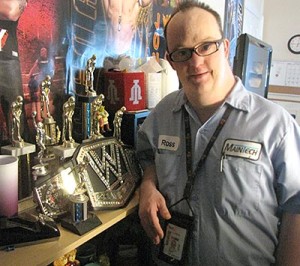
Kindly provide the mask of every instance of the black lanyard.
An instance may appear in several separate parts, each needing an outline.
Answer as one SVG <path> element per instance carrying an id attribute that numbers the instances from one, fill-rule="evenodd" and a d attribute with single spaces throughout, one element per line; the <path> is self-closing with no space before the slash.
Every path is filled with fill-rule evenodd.
<path id="1" fill-rule="evenodd" d="M 187 199 L 191 196 L 192 189 L 196 175 L 202 166 L 203 166 L 206 159 L 209 153 L 209 152 L 218 136 L 221 130 L 225 124 L 233 108 L 229 105 L 227 105 L 227 107 L 215 131 L 205 149 L 200 159 L 194 172 L 193 173 L 192 158 L 192 149 L 191 130 L 189 120 L 189 115 L 185 107 L 183 108 L 184 114 L 185 129 L 186 151 L 186 163 L 187 175 L 188 179 L 185 187 L 184 194 L 183 198 Z"/>

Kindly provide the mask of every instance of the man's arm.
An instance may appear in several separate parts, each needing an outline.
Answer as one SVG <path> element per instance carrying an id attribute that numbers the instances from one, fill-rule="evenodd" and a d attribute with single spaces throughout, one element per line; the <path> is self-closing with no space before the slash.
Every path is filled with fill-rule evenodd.
<path id="1" fill-rule="evenodd" d="M 300 266 L 300 214 L 284 213 L 280 229 L 279 242 L 277 254 L 277 259 L 276 266 Z"/>
<path id="2" fill-rule="evenodd" d="M 0 9 L 0 20 L 4 20 L 17 21 L 25 9 L 27 5 L 27 0 L 1 0 Z"/>
<path id="3" fill-rule="evenodd" d="M 141 220 L 141 223 L 149 238 L 151 238 L 154 244 L 159 244 L 160 240 L 163 238 L 164 234 L 159 222 L 158 213 L 164 219 L 170 219 L 171 216 L 167 208 L 165 200 L 161 193 L 157 189 L 157 179 L 156 175 L 155 164 L 147 167 L 144 171 L 143 179 L 139 190 L 140 194 L 139 210 L 139 216 Z"/>

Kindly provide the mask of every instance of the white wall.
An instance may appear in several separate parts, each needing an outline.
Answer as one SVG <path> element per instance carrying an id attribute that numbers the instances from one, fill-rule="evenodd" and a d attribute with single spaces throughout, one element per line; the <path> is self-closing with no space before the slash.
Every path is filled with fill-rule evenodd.
<path id="1" fill-rule="evenodd" d="M 218 12 L 221 17 L 222 21 L 222 25 L 224 24 L 224 20 L 225 4 L 225 0 L 205 0 L 201 2 L 205 2 L 207 4 L 213 9 Z"/>
<path id="2" fill-rule="evenodd" d="M 273 49 L 273 60 L 294 61 L 300 61 L 300 55 L 295 55 L 289 52 L 287 45 L 288 40 L 291 36 L 296 34 L 300 34 L 300 0 L 264 0 L 264 22 L 263 39 L 268 43 L 272 45 Z"/>
<path id="3" fill-rule="evenodd" d="M 264 0 L 245 0 L 244 5 L 244 14 L 243 29 L 243 33 L 247 33 L 259 39 L 263 39 L 264 14 Z"/>

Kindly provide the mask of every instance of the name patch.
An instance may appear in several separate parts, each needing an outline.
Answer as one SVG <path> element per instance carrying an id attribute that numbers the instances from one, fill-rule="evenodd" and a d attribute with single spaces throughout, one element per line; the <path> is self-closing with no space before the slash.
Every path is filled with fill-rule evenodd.
<path id="1" fill-rule="evenodd" d="M 159 136 L 158 145 L 158 149 L 161 149 L 175 151 L 178 149 L 180 141 L 180 138 L 177 136 L 173 136 L 161 135 Z"/>
<path id="2" fill-rule="evenodd" d="M 231 139 L 227 139 L 224 143 L 222 151 L 223 156 L 231 156 L 245 158 L 253 160 L 258 160 L 261 152 L 262 146 L 262 144 L 260 143 L 247 141 Z"/>

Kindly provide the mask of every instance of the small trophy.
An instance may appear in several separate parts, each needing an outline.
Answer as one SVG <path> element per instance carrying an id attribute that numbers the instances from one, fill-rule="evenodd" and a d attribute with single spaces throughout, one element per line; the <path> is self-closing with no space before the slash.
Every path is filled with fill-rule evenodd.
<path id="1" fill-rule="evenodd" d="M 45 146 L 46 141 L 51 139 L 47 134 L 44 128 L 44 124 L 41 122 L 37 122 L 36 119 L 36 112 L 35 110 L 32 114 L 33 122 L 34 125 L 36 130 L 36 142 L 40 150 L 38 153 L 38 158 L 39 164 L 34 166 L 33 165 L 34 172 L 35 173 L 33 173 L 35 177 L 40 176 L 44 176 L 44 175 L 48 174 L 48 172 L 46 168 L 46 164 L 44 164 L 44 162 L 46 151 L 46 144 Z"/>
<path id="2" fill-rule="evenodd" d="M 62 135 L 62 145 L 53 147 L 53 152 L 55 153 L 62 158 L 67 158 L 72 157 L 73 154 L 76 148 L 79 144 L 75 142 L 75 141 L 72 136 L 73 126 L 73 116 L 75 108 L 75 98 L 74 96 L 70 96 L 68 100 L 63 104 L 63 111 L 62 118 L 63 122 Z"/>
<path id="3" fill-rule="evenodd" d="M 101 94 L 92 102 L 92 106 L 91 121 L 92 121 L 91 126 L 91 135 L 89 139 L 92 140 L 94 140 L 99 139 L 104 137 L 101 133 L 101 120 L 102 118 L 100 114 L 100 110 L 102 106 L 104 98 L 104 96 L 105 95 Z"/>
<path id="4" fill-rule="evenodd" d="M 35 152 L 37 147 L 33 144 L 25 142 L 21 136 L 21 121 L 23 106 L 23 97 L 21 96 L 17 96 L 16 100 L 11 104 L 11 113 L 12 117 L 11 128 L 11 145 L 9 145 L 1 147 L 1 153 L 3 154 L 17 156 L 15 157 L 20 157 L 19 160 L 19 164 L 23 163 L 26 164 L 28 178 L 30 175 L 30 154 Z M 21 173 L 19 170 L 19 175 L 21 175 Z M 25 158 L 21 157 L 24 155 Z"/>
<path id="5" fill-rule="evenodd" d="M 115 114 L 113 122 L 114 130 L 113 137 L 115 137 L 119 142 L 123 144 L 123 142 L 121 140 L 121 127 L 123 115 L 126 110 L 126 107 L 124 106 L 120 108 Z"/>
<path id="6" fill-rule="evenodd" d="M 94 77 L 95 63 L 96 59 L 96 55 L 92 55 L 92 57 L 87 60 L 86 68 L 85 73 L 85 92 L 87 96 L 96 96 L 96 93 L 93 87 Z"/>
<path id="7" fill-rule="evenodd" d="M 77 185 L 73 194 L 68 197 L 71 203 L 71 219 L 67 217 L 61 220 L 61 226 L 79 235 L 81 235 L 87 232 L 100 225 L 102 223 L 97 216 L 92 214 L 88 216 L 88 207 L 87 202 L 89 201 L 89 197 L 85 194 L 86 192 L 85 183 L 86 185 L 86 177 L 87 173 L 86 168 L 88 166 L 89 162 L 86 157 L 82 162 L 78 164 L 71 170 L 69 174 L 74 171 L 76 171 L 79 177 L 79 181 Z"/>
<path id="8" fill-rule="evenodd" d="M 17 96 L 16 100 L 11 104 L 11 113 L 12 117 L 11 130 L 11 145 L 5 146 L 1 148 L 2 153 L 17 156 L 23 155 L 35 152 L 35 145 L 28 143 L 24 142 L 23 138 L 21 136 L 21 121 L 23 106 L 23 97 L 21 96 Z"/>
<path id="9" fill-rule="evenodd" d="M 61 133 L 57 125 L 56 126 L 56 122 L 50 113 L 49 102 L 49 98 L 51 83 L 51 78 L 48 74 L 43 82 L 42 80 L 41 87 L 41 99 L 42 109 L 43 125 L 46 135 L 50 137 L 45 139 L 44 145 L 48 146 L 49 145 L 55 145 L 59 143 Z"/>

